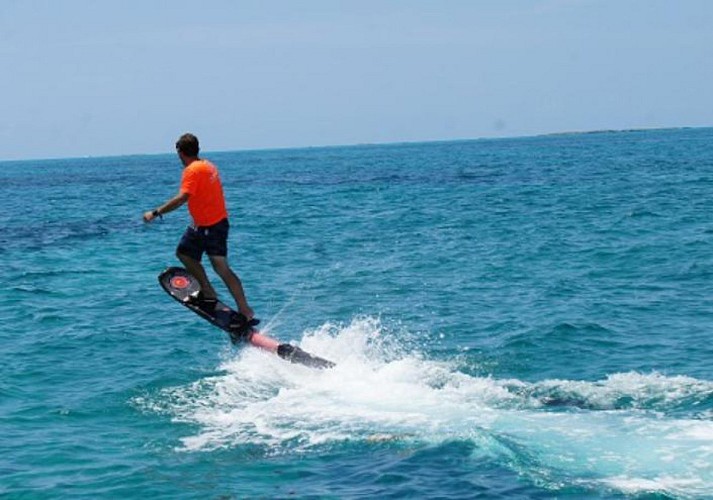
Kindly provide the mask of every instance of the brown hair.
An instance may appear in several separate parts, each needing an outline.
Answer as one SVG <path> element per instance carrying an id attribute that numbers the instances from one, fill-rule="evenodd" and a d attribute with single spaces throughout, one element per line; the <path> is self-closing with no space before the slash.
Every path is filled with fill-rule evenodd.
<path id="1" fill-rule="evenodd" d="M 197 157 L 199 153 L 199 143 L 198 138 L 194 135 L 190 133 L 186 133 L 181 136 L 176 143 L 176 149 L 181 152 L 187 156 L 192 157 Z"/>

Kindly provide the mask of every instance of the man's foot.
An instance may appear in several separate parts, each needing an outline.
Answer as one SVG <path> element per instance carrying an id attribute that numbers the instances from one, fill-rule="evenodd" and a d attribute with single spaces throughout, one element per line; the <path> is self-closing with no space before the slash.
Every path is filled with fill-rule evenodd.
<path id="1" fill-rule="evenodd" d="M 231 315 L 230 321 L 228 327 L 232 330 L 237 330 L 246 329 L 258 325 L 260 322 L 260 320 L 255 318 L 248 319 L 241 313 L 235 313 Z"/>
<path id="2" fill-rule="evenodd" d="M 236 313 L 231 315 L 230 321 L 228 327 L 231 331 L 231 338 L 234 343 L 245 338 L 252 330 L 253 327 L 259 324 L 259 320 L 254 318 L 248 320 L 242 313 Z"/>
<path id="3" fill-rule="evenodd" d="M 254 317 L 254 312 L 251 307 L 247 306 L 243 307 L 239 307 L 239 312 L 245 317 L 249 320 L 253 319 Z"/>

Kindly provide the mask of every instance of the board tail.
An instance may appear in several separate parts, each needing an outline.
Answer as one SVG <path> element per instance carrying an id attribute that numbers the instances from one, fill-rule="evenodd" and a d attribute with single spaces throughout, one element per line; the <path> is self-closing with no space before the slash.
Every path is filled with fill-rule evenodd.
<path id="1" fill-rule="evenodd" d="M 330 361 L 308 353 L 300 348 L 286 343 L 280 343 L 276 340 L 264 335 L 254 330 L 240 337 L 252 345 L 276 354 L 281 358 L 290 362 L 307 366 L 313 368 L 321 369 L 332 368 L 337 365 Z"/>
<path id="2" fill-rule="evenodd" d="M 298 363 L 312 368 L 323 369 L 332 368 L 336 366 L 336 364 L 330 361 L 310 354 L 298 347 L 284 343 L 278 346 L 277 351 L 278 356 L 293 363 Z"/>

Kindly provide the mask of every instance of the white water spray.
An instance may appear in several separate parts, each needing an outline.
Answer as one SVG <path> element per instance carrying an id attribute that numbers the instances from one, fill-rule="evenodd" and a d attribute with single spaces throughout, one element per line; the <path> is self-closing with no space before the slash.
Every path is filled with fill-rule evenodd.
<path id="1" fill-rule="evenodd" d="M 185 386 L 163 390 L 160 396 L 175 421 L 197 424 L 200 431 L 183 439 L 183 449 L 195 451 L 254 444 L 279 453 L 303 452 L 346 441 L 390 441 L 417 448 L 454 440 L 472 440 L 481 454 L 487 454 L 530 479 L 553 489 L 561 485 L 611 489 L 627 493 L 656 492 L 685 496 L 701 496 L 713 491 L 713 424 L 709 415 L 669 416 L 671 408 L 712 397 L 713 383 L 690 378 L 630 373 L 613 375 L 600 382 L 554 380 L 535 383 L 468 376 L 453 363 L 429 360 L 420 355 L 403 353 L 399 346 L 382 337 L 379 322 L 366 317 L 343 327 L 328 324 L 305 335 L 300 344 L 304 350 L 337 362 L 336 369 L 316 370 L 287 362 L 256 349 L 244 349 L 221 365 L 222 373 Z"/>

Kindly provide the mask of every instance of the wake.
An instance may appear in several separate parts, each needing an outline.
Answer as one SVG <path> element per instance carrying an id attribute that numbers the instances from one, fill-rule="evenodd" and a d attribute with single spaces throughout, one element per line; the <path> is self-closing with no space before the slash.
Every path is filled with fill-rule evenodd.
<path id="1" fill-rule="evenodd" d="M 459 371 L 457 363 L 430 360 L 418 353 L 408 352 L 382 334 L 379 321 L 363 317 L 346 326 L 327 324 L 303 336 L 300 347 L 338 363 L 335 369 L 321 371 L 290 364 L 256 349 L 244 349 L 222 362 L 220 375 L 204 378 L 186 386 L 169 388 L 138 404 L 155 411 L 167 412 L 174 421 L 195 424 L 199 432 L 181 440 L 184 451 L 208 451 L 222 448 L 254 445 L 270 453 L 318 452 L 322 447 L 348 442 L 388 442 L 390 446 L 421 447 L 457 440 L 473 442 L 480 457 L 487 456 L 536 483 L 553 490 L 575 486 L 599 491 L 603 488 L 626 493 L 652 492 L 685 496 L 708 495 L 713 486 L 713 383 L 688 377 L 667 377 L 660 374 L 620 373 L 595 382 L 548 380 L 535 383 L 470 376 Z"/>

